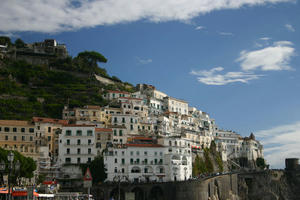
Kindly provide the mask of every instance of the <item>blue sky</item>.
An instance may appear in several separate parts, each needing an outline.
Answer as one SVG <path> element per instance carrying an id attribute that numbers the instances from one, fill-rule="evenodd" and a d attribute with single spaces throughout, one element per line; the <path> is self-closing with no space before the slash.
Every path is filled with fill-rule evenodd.
<path id="1" fill-rule="evenodd" d="M 300 150 L 291 151 L 300 143 L 300 92 L 299 54 L 300 44 L 300 2 L 293 0 L 227 0 L 179 1 L 167 0 L 163 2 L 156 0 L 151 1 L 137 0 L 124 2 L 120 0 L 86 1 L 54 0 L 48 3 L 38 0 L 30 0 L 23 2 L 4 0 L 1 8 L 0 33 L 11 36 L 15 39 L 20 37 L 26 42 L 42 41 L 46 38 L 56 38 L 58 42 L 66 44 L 71 55 L 75 57 L 79 51 L 92 50 L 98 51 L 108 58 L 108 63 L 102 65 L 110 74 L 133 84 L 146 83 L 155 85 L 158 89 L 172 96 L 187 100 L 191 105 L 209 113 L 216 121 L 220 128 L 231 129 L 245 136 L 253 132 L 260 138 L 265 146 L 266 157 L 273 167 L 282 167 L 284 156 L 300 157 Z"/>

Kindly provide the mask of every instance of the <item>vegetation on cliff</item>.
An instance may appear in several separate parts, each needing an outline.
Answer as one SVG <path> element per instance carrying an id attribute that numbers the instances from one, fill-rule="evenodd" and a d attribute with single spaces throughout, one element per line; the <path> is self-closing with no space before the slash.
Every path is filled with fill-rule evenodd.
<path id="1" fill-rule="evenodd" d="M 6 58 L 0 60 L 0 119 L 10 119 L 27 120 L 34 116 L 58 118 L 61 118 L 63 106 L 67 104 L 71 107 L 80 107 L 86 105 L 97 105 L 102 106 L 107 104 L 106 100 L 102 99 L 102 95 L 105 90 L 120 90 L 133 92 L 133 86 L 128 83 L 124 83 L 115 76 L 111 77 L 108 75 L 105 69 L 98 66 L 99 62 L 105 63 L 107 60 L 102 54 L 92 51 L 86 51 L 73 58 L 68 56 L 66 59 L 51 59 L 48 65 L 33 65 L 22 60 L 17 60 Z M 7 44 L 11 46 L 23 46 L 22 40 L 16 40 L 14 45 L 8 37 L 0 37 L 0 44 Z M 96 74 L 113 80 L 115 84 L 106 85 L 100 82 L 92 75 Z"/>
<path id="2" fill-rule="evenodd" d="M 198 155 L 196 155 L 195 160 L 193 164 L 193 176 L 198 176 L 196 175 L 203 174 L 217 172 L 222 172 L 224 169 L 223 162 L 220 154 L 217 150 L 216 152 L 216 145 L 214 141 L 212 141 L 210 147 L 211 148 L 204 148 L 203 151 L 203 157 L 201 157 Z"/>

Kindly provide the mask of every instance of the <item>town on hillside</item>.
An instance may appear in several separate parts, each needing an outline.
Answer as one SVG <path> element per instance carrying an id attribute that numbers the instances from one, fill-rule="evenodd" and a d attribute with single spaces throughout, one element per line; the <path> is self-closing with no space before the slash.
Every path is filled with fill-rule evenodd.
<path id="1" fill-rule="evenodd" d="M 30 120 L 0 120 L 0 146 L 4 152 L 14 152 L 33 159 L 36 164 L 33 174 L 18 179 L 18 185 L 26 185 L 31 184 L 40 185 L 45 193 L 55 193 L 55 191 L 76 191 L 82 189 L 84 172 L 87 167 L 91 167 L 91 174 L 94 178 L 92 184 L 98 184 L 118 182 L 140 183 L 163 182 L 185 181 L 197 179 L 201 177 L 229 173 L 236 170 L 243 170 L 247 171 L 265 167 L 263 156 L 263 147 L 252 132 L 247 138 L 233 131 L 220 129 L 215 121 L 209 114 L 189 105 L 187 101 L 173 97 L 161 91 L 157 90 L 155 86 L 147 84 L 137 84 L 132 92 L 117 89 L 113 90 L 105 89 L 101 90 L 102 99 L 106 101 L 107 105 L 87 105 L 80 107 L 72 107 L 66 104 L 61 112 L 61 119 L 48 118 L 35 116 Z M 18 49 L 14 46 L 0 45 L 0 56 L 20 60 L 24 59 L 33 64 L 47 64 L 52 57 L 64 58 L 68 55 L 65 45 L 58 45 L 55 40 L 45 40 L 44 42 L 29 44 L 19 44 Z M 115 84 L 112 80 L 95 74 L 95 78 L 104 85 Z M 9 178 L 2 179 L 2 184 L 9 185 Z"/>
<path id="2" fill-rule="evenodd" d="M 28 157 L 32 157 L 37 163 L 36 175 L 45 174 L 45 179 L 53 180 L 66 179 L 74 179 L 82 177 L 82 171 L 75 165 L 92 162 L 97 155 L 103 156 L 107 177 L 105 181 L 112 181 L 120 174 L 124 175 L 128 181 L 137 182 L 164 181 L 181 181 L 191 179 L 193 175 L 193 165 L 196 155 L 202 155 L 204 151 L 214 145 L 223 162 L 228 162 L 233 168 L 242 167 L 255 168 L 257 159 L 263 157 L 263 146 L 257 141 L 252 133 L 249 137 L 244 137 L 232 131 L 218 129 L 216 122 L 206 113 L 194 107 L 190 107 L 186 101 L 169 96 L 165 93 L 158 90 L 153 85 L 137 84 L 137 92 L 132 93 L 121 91 L 106 91 L 102 97 L 113 103 L 114 107 L 108 106 L 87 105 L 83 107 L 69 108 L 67 104 L 62 111 L 62 119 L 56 119 L 37 117 L 33 117 L 31 121 L 9 120 L 0 120 L 0 135 L 1 139 L 0 146 L 5 149 L 17 151 Z"/>

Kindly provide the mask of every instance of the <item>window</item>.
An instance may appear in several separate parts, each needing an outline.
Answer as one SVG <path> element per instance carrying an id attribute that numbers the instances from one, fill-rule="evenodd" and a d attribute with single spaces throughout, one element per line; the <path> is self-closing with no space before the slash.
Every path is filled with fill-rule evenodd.
<path id="1" fill-rule="evenodd" d="M 125 173 L 125 169 L 123 167 L 122 169 L 122 173 Z"/>
<path id="2" fill-rule="evenodd" d="M 157 164 L 157 159 L 156 160 L 155 158 L 154 163 Z"/>
<path id="3" fill-rule="evenodd" d="M 117 163 L 117 159 L 116 157 L 114 163 Z"/>
<path id="4" fill-rule="evenodd" d="M 87 132 L 87 136 L 93 136 L 93 131 L 92 130 L 88 130 Z"/>
<path id="5" fill-rule="evenodd" d="M 144 163 L 147 164 L 148 162 L 148 160 L 146 159 L 144 159 Z"/>
<path id="6" fill-rule="evenodd" d="M 123 117 L 122 119 L 122 123 L 125 123 L 125 118 Z"/>
<path id="7" fill-rule="evenodd" d="M 51 127 L 48 127 L 48 131 L 50 134 L 51 130 Z"/>
<path id="8" fill-rule="evenodd" d="M 114 122 L 117 123 L 118 122 L 117 117 L 114 117 Z"/>
<path id="9" fill-rule="evenodd" d="M 147 151 L 146 152 L 145 150 L 144 155 L 147 156 Z"/>
<path id="10" fill-rule="evenodd" d="M 126 155 L 125 154 L 124 150 L 123 152 L 122 150 L 122 156 Z"/>
<path id="11" fill-rule="evenodd" d="M 131 158 L 130 160 L 130 164 L 133 164 L 133 159 Z"/>
<path id="12" fill-rule="evenodd" d="M 22 136 L 22 141 L 25 141 L 25 136 Z"/>
<path id="13" fill-rule="evenodd" d="M 125 162 L 125 159 L 123 157 L 122 159 L 122 163 L 124 166 Z"/>
<path id="14" fill-rule="evenodd" d="M 130 155 L 133 156 L 133 151 L 132 152 L 131 150 Z"/>
<path id="15" fill-rule="evenodd" d="M 10 128 L 9 130 L 9 127 L 5 127 L 4 130 L 5 132 L 9 132 Z"/>
<path id="16" fill-rule="evenodd" d="M 76 136 L 82 136 L 82 131 L 81 130 L 77 130 L 76 132 Z"/>
<path id="17" fill-rule="evenodd" d="M 5 138 L 5 140 L 8 140 L 8 135 L 6 135 Z"/>
<path id="18" fill-rule="evenodd" d="M 70 154 L 70 150 L 71 149 L 67 148 L 66 153 L 69 154 Z"/>
<path id="19" fill-rule="evenodd" d="M 67 145 L 70 145 L 70 140 L 68 139 L 67 141 Z"/>
<path id="20" fill-rule="evenodd" d="M 115 166 L 114 172 L 117 173 L 117 168 Z"/>
<path id="21" fill-rule="evenodd" d="M 13 128 L 13 132 L 17 132 L 17 128 Z"/>
<path id="22" fill-rule="evenodd" d="M 71 136 L 72 134 L 71 130 L 66 130 L 66 136 Z"/>
<path id="23" fill-rule="evenodd" d="M 2 131 L 2 127 L 0 127 L 0 131 Z"/>
<path id="24" fill-rule="evenodd" d="M 81 144 L 81 140 L 79 138 L 77 141 L 77 145 L 80 145 Z"/>
<path id="25" fill-rule="evenodd" d="M 133 130 L 133 125 L 131 124 L 130 126 L 130 130 Z"/>
<path id="26" fill-rule="evenodd" d="M 114 136 L 117 136 L 117 130 L 114 130 Z"/>
<path id="27" fill-rule="evenodd" d="M 15 136 L 13 138 L 15 142 L 17 140 L 17 136 Z"/>
<path id="28" fill-rule="evenodd" d="M 91 158 L 89 156 L 88 158 L 88 163 L 92 162 L 91 161 Z"/>
<path id="29" fill-rule="evenodd" d="M 137 158 L 136 163 L 139 164 L 140 160 L 138 159 Z"/>
<path id="30" fill-rule="evenodd" d="M 91 148 L 88 148 L 88 154 L 91 154 Z"/>
<path id="31" fill-rule="evenodd" d="M 71 163 L 71 158 L 65 158 L 65 162 L 67 163 Z"/>
<path id="32" fill-rule="evenodd" d="M 51 141 L 51 136 L 48 136 L 48 141 Z"/>
<path id="33" fill-rule="evenodd" d="M 164 155 L 162 154 L 164 153 L 160 152 L 160 156 Z"/>
<path id="34" fill-rule="evenodd" d="M 130 121 L 130 123 L 133 123 L 133 118 L 131 118 Z"/>
<path id="35" fill-rule="evenodd" d="M 138 152 L 137 150 L 136 155 L 139 155 L 139 151 Z"/>
<path id="36" fill-rule="evenodd" d="M 30 137 L 30 141 L 33 141 L 33 137 L 31 135 Z"/>
<path id="37" fill-rule="evenodd" d="M 80 164 L 81 162 L 81 158 L 79 158 L 81 157 L 77 158 L 77 163 Z"/>
<path id="38" fill-rule="evenodd" d="M 34 128 L 29 128 L 29 132 L 32 133 L 34 133 Z M 24 127 L 24 131 L 25 133 L 25 129 Z M 23 131 L 22 130 L 22 132 L 23 132 Z"/>
<path id="39" fill-rule="evenodd" d="M 144 173 L 148 173 L 148 168 L 144 168 Z"/>
<path id="40" fill-rule="evenodd" d="M 89 146 L 91 143 L 91 139 L 89 139 L 88 142 Z"/>
<path id="41" fill-rule="evenodd" d="M 77 154 L 81 154 L 81 149 L 79 147 L 77 150 Z"/>
<path id="42" fill-rule="evenodd" d="M 119 130 L 119 136 L 123 136 L 122 131 L 123 130 Z"/>

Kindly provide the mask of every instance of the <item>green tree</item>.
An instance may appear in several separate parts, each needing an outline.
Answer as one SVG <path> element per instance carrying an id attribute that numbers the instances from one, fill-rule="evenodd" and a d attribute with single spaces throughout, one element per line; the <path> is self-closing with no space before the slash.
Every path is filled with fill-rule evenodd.
<path id="1" fill-rule="evenodd" d="M 98 184 L 104 181 L 105 180 L 107 176 L 105 172 L 104 161 L 103 156 L 99 155 L 96 157 L 95 157 L 93 161 L 83 166 L 82 167 L 84 174 L 88 166 L 89 167 L 93 180 L 93 184 Z"/>
<path id="2" fill-rule="evenodd" d="M 16 49 L 17 48 L 23 48 L 27 45 L 26 44 L 22 39 L 18 38 L 15 42 Z"/>
<path id="3" fill-rule="evenodd" d="M 266 165 L 264 158 L 257 158 L 256 161 L 257 168 L 258 167 L 262 169 L 263 169 L 267 166 Z"/>
<path id="4" fill-rule="evenodd" d="M 106 63 L 107 61 L 107 59 L 100 53 L 93 51 L 85 51 L 80 53 L 79 53 L 77 57 L 83 59 L 86 63 L 87 61 L 87 64 L 93 67 L 98 67 L 97 62 Z"/>
<path id="5" fill-rule="evenodd" d="M 5 36 L 0 36 L 0 45 L 6 45 L 11 46 L 12 45 L 11 40 L 9 37 Z"/>

